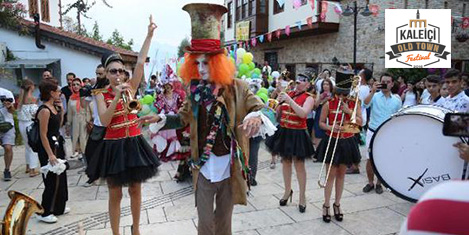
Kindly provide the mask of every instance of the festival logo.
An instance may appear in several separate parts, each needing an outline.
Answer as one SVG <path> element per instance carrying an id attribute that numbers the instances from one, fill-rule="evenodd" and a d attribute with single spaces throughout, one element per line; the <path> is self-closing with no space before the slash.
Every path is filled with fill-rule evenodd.
<path id="1" fill-rule="evenodd" d="M 385 51 L 386 55 L 385 64 L 386 68 L 451 68 L 451 9 L 385 9 Z"/>

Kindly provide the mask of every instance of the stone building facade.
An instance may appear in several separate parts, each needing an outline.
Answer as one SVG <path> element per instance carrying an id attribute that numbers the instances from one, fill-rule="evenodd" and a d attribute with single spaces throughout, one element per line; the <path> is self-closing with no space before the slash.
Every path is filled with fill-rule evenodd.
<path id="1" fill-rule="evenodd" d="M 269 43 L 259 43 L 254 47 L 250 48 L 254 55 L 256 62 L 261 63 L 272 55 L 276 55 L 276 60 L 279 65 L 271 65 L 277 69 L 288 69 L 297 72 L 301 71 L 308 67 L 314 68 L 320 70 L 327 68 L 334 68 L 333 60 L 334 56 L 341 63 L 348 63 L 352 64 L 353 60 L 353 15 L 348 17 L 342 16 L 340 19 L 339 31 L 320 35 L 304 35 L 293 38 L 284 37 L 279 40 L 273 40 Z M 384 9 L 388 9 L 393 7 L 399 9 L 442 9 L 446 8 L 451 9 L 453 16 L 467 16 L 469 1 L 465 0 L 451 0 L 447 1 L 433 0 L 371 0 L 369 4 L 377 4 L 381 8 L 378 16 L 370 16 L 366 17 L 359 14 L 357 20 L 357 67 L 361 67 L 365 66 L 371 69 L 377 74 L 385 72 L 385 33 L 384 29 L 385 25 L 385 18 Z M 455 40 L 455 35 L 452 35 L 452 65 L 469 73 L 469 40 L 462 43 Z M 352 6 L 353 0 L 340 1 L 344 11 L 348 3 Z M 365 1 L 357 1 L 360 8 L 365 6 Z"/>

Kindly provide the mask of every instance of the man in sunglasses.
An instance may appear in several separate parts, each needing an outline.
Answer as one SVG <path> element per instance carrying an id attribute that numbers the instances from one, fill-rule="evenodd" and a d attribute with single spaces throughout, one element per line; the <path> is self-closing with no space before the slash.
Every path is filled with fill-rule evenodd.
<path id="1" fill-rule="evenodd" d="M 0 103 L 1 101 L 0 110 L 0 142 L 4 150 L 4 159 L 5 163 L 4 178 L 3 176 L 4 181 L 10 181 L 12 176 L 11 177 L 10 167 L 12 162 L 13 156 L 13 152 L 12 148 L 15 144 L 15 130 L 14 126 L 13 113 L 15 110 L 13 105 L 15 101 L 13 94 L 9 91 L 0 87 Z"/>

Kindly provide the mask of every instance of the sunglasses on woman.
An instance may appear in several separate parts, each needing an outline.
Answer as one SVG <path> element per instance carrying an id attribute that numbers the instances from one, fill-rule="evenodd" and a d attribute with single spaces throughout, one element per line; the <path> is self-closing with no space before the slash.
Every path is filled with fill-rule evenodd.
<path id="1" fill-rule="evenodd" d="M 113 68 L 114 69 L 109 69 L 108 71 L 109 73 L 114 75 L 118 73 L 121 74 L 123 74 L 125 71 L 126 70 L 121 68 L 117 69 Z"/>
<path id="2" fill-rule="evenodd" d="M 12 103 L 13 102 L 13 98 L 1 98 L 0 101 L 3 102 L 8 102 Z"/>

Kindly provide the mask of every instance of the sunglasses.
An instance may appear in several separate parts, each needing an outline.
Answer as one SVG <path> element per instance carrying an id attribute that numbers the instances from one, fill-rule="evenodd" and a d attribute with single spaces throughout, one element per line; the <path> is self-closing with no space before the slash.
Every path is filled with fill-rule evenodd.
<path id="1" fill-rule="evenodd" d="M 121 69 L 121 68 L 119 69 L 109 69 L 108 71 L 109 73 L 114 75 L 118 73 L 121 74 L 123 74 L 125 71 L 125 69 Z"/>
<path id="2" fill-rule="evenodd" d="M 3 102 L 11 102 L 12 103 L 13 102 L 13 98 L 1 98 L 0 101 Z"/>
<path id="3" fill-rule="evenodd" d="M 72 86 L 81 86 L 81 84 L 75 83 L 77 84 L 72 84 Z"/>

